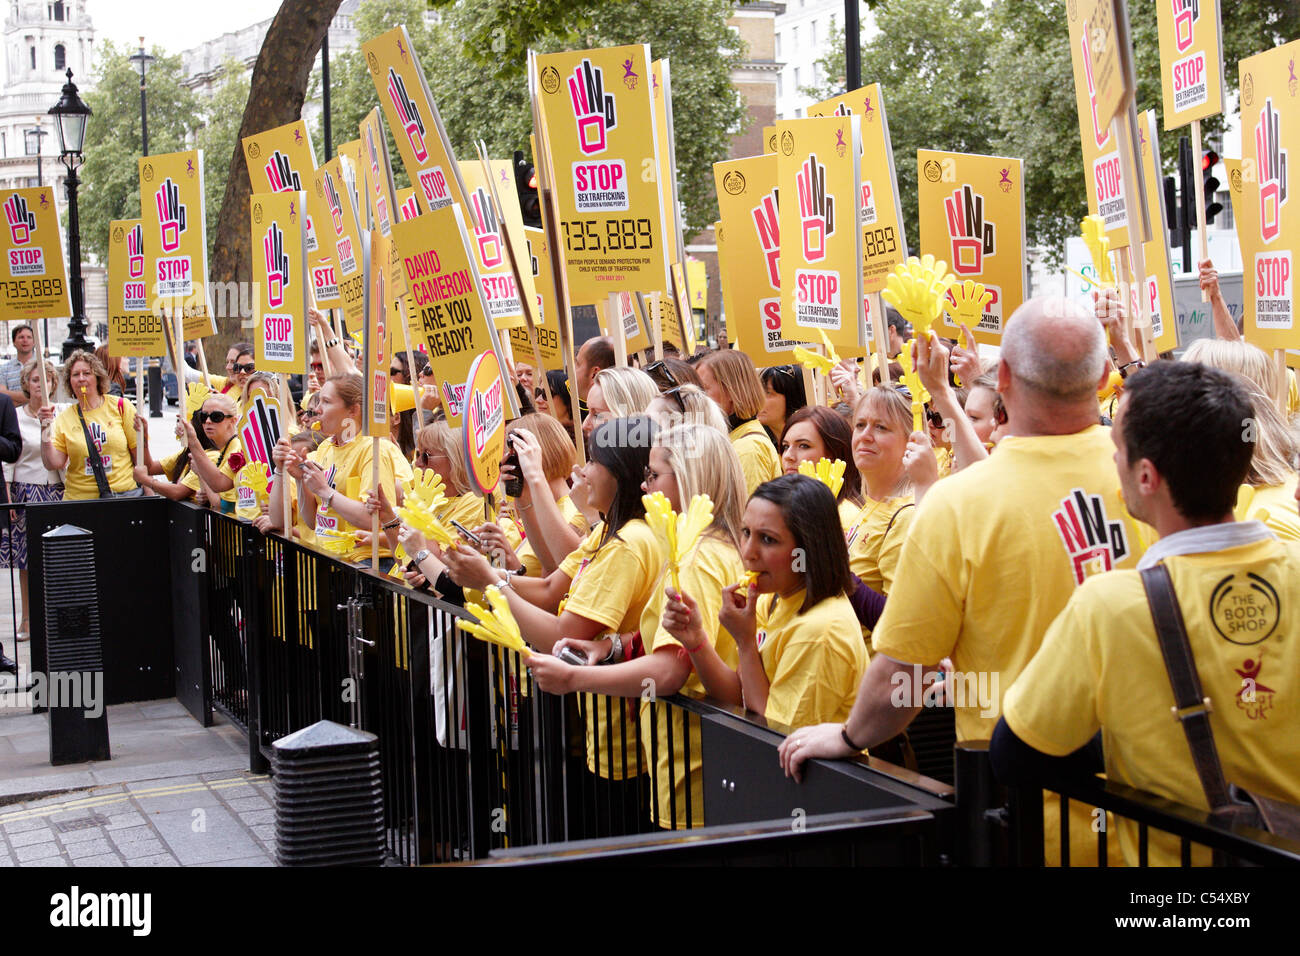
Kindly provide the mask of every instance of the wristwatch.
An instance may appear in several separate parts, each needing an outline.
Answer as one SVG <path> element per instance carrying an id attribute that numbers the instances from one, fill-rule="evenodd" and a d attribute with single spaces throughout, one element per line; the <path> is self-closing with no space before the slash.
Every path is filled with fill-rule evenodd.
<path id="1" fill-rule="evenodd" d="M 607 664 L 622 660 L 623 646 L 621 636 L 617 633 L 611 634 L 611 648 L 609 653 L 606 658 L 601 661 L 601 664 Z"/>
<path id="2" fill-rule="evenodd" d="M 430 550 L 426 549 L 419 549 L 413 557 L 413 561 L 418 568 L 431 554 Z"/>

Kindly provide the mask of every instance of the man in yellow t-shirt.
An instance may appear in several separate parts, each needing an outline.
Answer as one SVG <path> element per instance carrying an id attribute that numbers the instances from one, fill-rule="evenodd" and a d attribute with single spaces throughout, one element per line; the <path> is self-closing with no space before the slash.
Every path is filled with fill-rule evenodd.
<path id="1" fill-rule="evenodd" d="M 1300 601 L 1300 543 L 1279 541 L 1260 521 L 1234 521 L 1232 509 L 1238 486 L 1249 468 L 1252 446 L 1241 441 L 1241 422 L 1252 415 L 1250 396 L 1226 373 L 1192 363 L 1160 363 L 1129 378 L 1113 434 L 1119 474 L 1131 513 L 1154 526 L 1162 537 L 1142 558 L 1139 569 L 1162 563 L 1170 574 L 1204 696 L 1210 699 L 1208 720 L 1226 780 L 1268 797 L 1300 804 L 1300 621 L 1293 610 Z M 1005 780 L 1040 783 L 1084 777 L 1096 770 L 1077 752 L 1101 729 L 1107 778 L 1195 808 L 1209 809 L 1180 720 L 1205 720 L 1197 713 L 1171 719 L 1174 697 L 1140 574 L 1127 571 L 1092 578 L 1079 588 L 1051 627 L 1038 654 L 1007 693 L 993 744 L 994 767 Z M 1181 851 L 1177 839 L 1152 832 L 1150 862 L 1178 866 Z M 1138 861 L 1136 824 L 1124 820 L 1119 841 L 1130 865 Z"/>
<path id="2" fill-rule="evenodd" d="M 998 371 L 998 387 L 1007 409 L 1007 433 L 994 454 L 935 485 L 914 512 L 885 610 L 873 633 L 873 657 L 847 723 L 804 728 L 791 735 L 781 747 L 782 763 L 794 776 L 808 757 L 843 758 L 898 735 L 935 694 L 922 680 L 946 657 L 953 662 L 957 739 L 987 740 L 1001 711 L 1001 694 L 1032 659 L 1049 625 L 1080 583 L 1091 575 L 1136 563 L 1141 547 L 1136 527 L 1121 503 L 1108 432 L 1097 424 L 1095 389 L 1104 372 L 1105 339 L 1097 319 L 1065 299 L 1036 298 L 1024 303 L 1007 322 Z"/>

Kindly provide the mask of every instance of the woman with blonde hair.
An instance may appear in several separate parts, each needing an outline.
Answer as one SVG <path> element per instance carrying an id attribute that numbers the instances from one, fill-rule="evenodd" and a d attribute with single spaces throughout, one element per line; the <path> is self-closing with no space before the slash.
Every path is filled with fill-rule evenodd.
<path id="1" fill-rule="evenodd" d="M 660 391 L 648 374 L 638 369 L 622 366 L 602 370 L 598 372 L 587 396 L 588 413 L 582 424 L 584 439 L 589 441 L 594 430 L 606 420 L 643 414 Z"/>
<path id="2" fill-rule="evenodd" d="M 692 384 L 685 384 L 667 389 L 652 401 L 647 409 L 647 414 L 654 418 L 661 428 L 668 428 L 678 424 L 699 424 L 714 428 L 726 437 L 731 430 L 721 409 L 700 387 Z"/>
<path id="3" fill-rule="evenodd" d="M 42 428 L 41 450 L 43 466 L 52 471 L 66 470 L 65 499 L 80 500 L 102 497 L 134 497 L 144 494 L 133 476 L 133 463 L 139 425 L 134 407 L 128 399 L 109 397 L 110 380 L 107 370 L 91 352 L 77 350 L 70 355 L 64 369 L 64 385 L 76 401 L 55 417 L 55 407 L 47 404 L 37 412 Z"/>
<path id="4" fill-rule="evenodd" d="M 851 571 L 867 586 L 878 593 L 888 595 L 903 542 L 914 509 L 911 484 L 906 473 L 904 457 L 912 430 L 913 419 L 910 395 L 906 391 L 887 386 L 875 386 L 865 392 L 856 405 L 853 417 L 852 443 L 853 463 L 859 473 L 865 503 L 847 533 Z"/>
<path id="5" fill-rule="evenodd" d="M 724 433 L 703 424 L 678 425 L 655 436 L 642 488 L 645 493 L 662 492 L 678 513 L 686 509 L 695 495 L 706 494 L 713 503 L 713 520 L 690 556 L 681 563 L 679 577 L 683 590 L 695 597 L 703 612 L 704 640 L 727 668 L 737 667 L 736 647 L 718 624 L 723 589 L 741 579 L 745 570 L 738 551 L 745 494 L 739 461 Z M 628 698 L 642 698 L 647 679 L 659 697 L 683 690 L 704 693 L 704 686 L 693 669 L 693 654 L 703 654 L 702 644 L 690 653 L 660 625 L 668 595 L 668 570 L 663 569 L 639 620 L 644 656 L 602 668 L 572 666 L 553 657 L 534 655 L 525 660 L 540 688 L 552 693 L 593 692 Z M 655 756 L 652 818 L 660 827 L 673 828 L 704 824 L 698 717 L 690 719 L 690 769 L 683 761 L 688 729 L 679 708 L 659 708 L 653 722 L 651 704 L 641 700 L 640 733 L 643 752 Z M 566 646 L 586 655 L 592 664 L 605 655 L 600 642 L 564 639 L 555 646 L 556 653 Z M 668 765 L 673 749 L 679 750 L 674 767 Z M 688 801 L 686 781 L 692 782 Z"/>
<path id="6" fill-rule="evenodd" d="M 235 401 L 228 395 L 213 393 L 206 397 L 195 417 L 210 446 L 205 448 L 193 423 L 183 420 L 185 448 L 159 462 L 146 449 L 146 463 L 134 469 L 136 480 L 142 487 L 175 501 L 184 501 L 193 497 L 201 504 L 219 507 L 223 512 L 234 513 L 236 500 L 236 476 L 243 466 L 244 460 L 237 435 L 238 411 Z M 166 480 L 155 479 L 152 475 L 166 475 Z"/>
<path id="7" fill-rule="evenodd" d="M 752 494 L 758 485 L 781 474 L 780 458 L 771 439 L 757 419 L 766 399 L 763 387 L 751 360 L 745 353 L 731 348 L 708 353 L 696 366 L 706 393 L 716 402 L 727 417 L 730 430 L 729 436 L 742 466 L 747 492 Z"/>

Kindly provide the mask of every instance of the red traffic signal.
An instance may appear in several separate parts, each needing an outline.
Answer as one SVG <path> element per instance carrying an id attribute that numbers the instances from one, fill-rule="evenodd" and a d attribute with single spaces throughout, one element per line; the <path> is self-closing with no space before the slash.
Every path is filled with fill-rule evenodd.
<path id="1" fill-rule="evenodd" d="M 1202 162 L 1202 172 L 1207 172 L 1220 161 L 1219 153 L 1213 150 L 1207 150 L 1203 153 Z"/>

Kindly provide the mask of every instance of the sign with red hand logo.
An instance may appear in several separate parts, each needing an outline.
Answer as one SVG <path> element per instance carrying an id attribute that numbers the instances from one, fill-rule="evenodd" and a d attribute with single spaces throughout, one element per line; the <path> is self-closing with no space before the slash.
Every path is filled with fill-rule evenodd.
<path id="1" fill-rule="evenodd" d="M 1165 227 L 1166 221 L 1155 111 L 1146 111 L 1139 116 L 1139 150 L 1150 218 L 1150 233 L 1152 237 L 1143 247 L 1146 276 L 1139 293 L 1146 296 L 1145 306 L 1151 317 L 1153 342 L 1157 352 L 1165 352 L 1178 346 L 1176 327 L 1177 308 L 1173 291 L 1168 232 Z"/>
<path id="2" fill-rule="evenodd" d="M 133 357 L 161 356 L 166 352 L 165 329 L 160 318 L 152 314 L 145 275 L 144 232 L 142 219 L 111 221 L 109 227 L 108 273 L 107 281 L 108 303 L 108 341 L 114 355 Z"/>
<path id="3" fill-rule="evenodd" d="M 351 191 L 344 181 L 341 159 L 337 156 L 313 172 L 313 188 L 307 199 L 309 209 L 318 228 L 318 239 L 325 266 L 333 271 L 331 278 L 336 282 L 349 328 L 360 329 L 364 322 L 364 305 L 365 283 L 361 250 L 361 235 Z"/>
<path id="4" fill-rule="evenodd" d="M 1156 0 L 1165 124 L 1165 130 L 1171 130 L 1220 113 L 1223 109 L 1224 74 L 1219 0 Z"/>
<path id="5" fill-rule="evenodd" d="M 504 451 L 507 406 L 504 399 L 507 388 L 501 373 L 502 368 L 495 353 L 486 351 L 473 362 L 464 389 L 466 404 L 462 433 L 466 467 L 471 483 L 480 495 L 487 496 L 495 491 L 500 475 L 500 464 Z"/>
<path id="6" fill-rule="evenodd" d="M 372 437 L 389 437 L 390 422 L 389 397 L 391 356 L 389 352 L 389 319 L 392 313 L 392 293 L 386 268 L 376 267 L 370 271 L 366 310 L 367 314 L 363 347 L 366 372 L 364 402 L 366 429 L 365 434 Z M 391 239 L 376 228 L 370 232 L 370 255 L 377 266 L 388 261 Z"/>
<path id="7" fill-rule="evenodd" d="M 0 252 L 3 256 L 3 265 L 0 269 L 0 320 L 31 320 L 41 318 L 62 318 L 72 314 L 53 190 L 49 187 L 0 190 L 0 206 L 4 214 L 4 227 L 0 232 Z"/>
<path id="8" fill-rule="evenodd" d="M 293 374 L 305 372 L 307 363 L 305 330 L 308 308 L 306 230 L 303 206 L 305 194 L 301 191 L 256 195 L 250 196 L 250 219 L 253 244 L 253 279 L 259 291 L 254 319 L 256 364 L 259 370 Z"/>
<path id="9" fill-rule="evenodd" d="M 152 271 L 148 279 L 151 309 L 171 315 L 182 315 L 185 338 L 199 338 L 216 333 L 208 291 L 206 265 L 206 224 L 202 150 L 143 156 L 138 161 L 145 248 L 153 254 L 147 259 Z"/>

